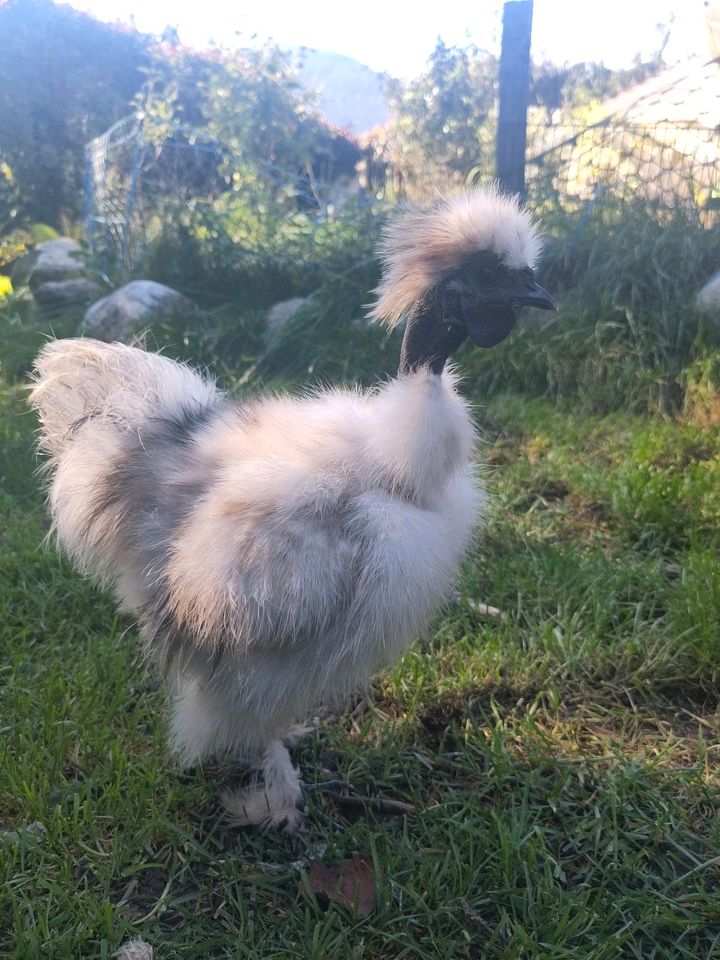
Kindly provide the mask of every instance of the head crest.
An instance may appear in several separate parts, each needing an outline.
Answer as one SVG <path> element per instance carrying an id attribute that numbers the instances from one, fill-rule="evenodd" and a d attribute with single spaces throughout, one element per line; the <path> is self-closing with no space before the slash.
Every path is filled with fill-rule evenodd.
<path id="1" fill-rule="evenodd" d="M 383 267 L 383 278 L 376 290 L 377 300 L 369 316 L 376 320 L 382 320 L 392 327 L 408 317 L 427 292 L 449 271 L 457 267 L 467 255 L 484 250 L 493 251 L 508 268 L 533 267 L 541 247 L 539 227 L 517 198 L 503 194 L 497 186 L 472 190 L 438 200 L 430 209 L 409 209 L 393 218 L 385 228 L 379 249 Z"/>

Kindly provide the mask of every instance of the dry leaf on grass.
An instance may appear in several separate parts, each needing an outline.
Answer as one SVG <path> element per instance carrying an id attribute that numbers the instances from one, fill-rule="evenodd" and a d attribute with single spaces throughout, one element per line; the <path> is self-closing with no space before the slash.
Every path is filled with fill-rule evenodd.
<path id="1" fill-rule="evenodd" d="M 308 874 L 310 888 L 320 901 L 335 902 L 352 911 L 359 917 L 366 917 L 373 911 L 375 903 L 375 877 L 370 863 L 366 857 L 353 857 L 330 867 L 317 862 L 313 863 Z"/>

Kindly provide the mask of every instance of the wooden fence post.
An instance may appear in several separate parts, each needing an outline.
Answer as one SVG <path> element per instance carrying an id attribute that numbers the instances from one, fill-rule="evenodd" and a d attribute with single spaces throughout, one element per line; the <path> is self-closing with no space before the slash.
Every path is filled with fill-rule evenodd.
<path id="1" fill-rule="evenodd" d="M 529 94 L 530 62 L 530 48 L 533 8 L 533 0 L 509 0 L 504 3 L 502 41 L 499 75 L 499 109 L 496 144 L 496 176 L 502 188 L 510 192 L 525 196 L 525 164 L 527 109 Z"/>

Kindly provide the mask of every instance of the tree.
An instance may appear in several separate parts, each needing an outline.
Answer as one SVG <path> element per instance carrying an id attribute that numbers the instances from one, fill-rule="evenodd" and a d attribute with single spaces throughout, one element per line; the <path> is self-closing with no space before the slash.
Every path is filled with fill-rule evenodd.
<path id="1" fill-rule="evenodd" d="M 300 205 L 311 195 L 317 180 L 329 181 L 341 174 L 352 174 L 362 153 L 356 143 L 332 128 L 314 113 L 311 102 L 301 89 L 287 55 L 271 45 L 260 49 L 194 51 L 174 45 L 162 44 L 154 50 L 144 86 L 134 103 L 144 116 L 144 134 L 162 150 L 164 145 L 171 150 L 198 132 L 218 145 L 229 190 L 255 191 L 259 203 L 275 203 L 282 197 Z"/>
<path id="2" fill-rule="evenodd" d="M 463 47 L 448 47 L 439 39 L 429 61 L 427 71 L 409 83 L 395 82 L 390 84 L 388 92 L 391 107 L 393 134 L 392 161 L 416 177 L 441 172 L 463 179 L 473 168 L 486 163 L 492 168 L 493 131 L 496 112 L 497 80 L 497 59 L 474 46 Z"/>
<path id="3" fill-rule="evenodd" d="M 449 47 L 439 39 L 424 74 L 409 82 L 394 81 L 387 86 L 392 115 L 385 157 L 409 179 L 424 182 L 450 178 L 461 181 L 474 173 L 488 178 L 493 176 L 498 68 L 497 58 L 475 46 Z M 596 62 L 560 66 L 545 62 L 532 65 L 531 76 L 529 124 L 576 123 L 581 125 L 589 107 L 656 73 L 662 66 L 663 41 L 657 53 L 646 64 L 638 61 L 629 69 L 614 71 Z"/>
<path id="4" fill-rule="evenodd" d="M 619 93 L 659 72 L 663 66 L 660 52 L 647 62 L 636 61 L 632 67 L 620 70 L 612 70 L 601 63 L 582 63 L 558 65 L 546 61 L 533 64 L 530 90 L 531 104 L 543 112 L 537 121 L 546 124 L 556 122 L 581 125 L 588 109 L 598 103 Z"/>
<path id="5" fill-rule="evenodd" d="M 65 6 L 57 6 L 49 0 L 10 0 L 0 7 L 0 159 L 10 167 L 17 192 L 16 221 L 43 221 L 60 228 L 63 218 L 75 219 L 83 212 L 84 147 L 88 140 L 99 134 L 128 112 L 128 104 L 143 82 L 142 67 L 146 64 L 149 39 L 131 30 L 107 25 Z"/>

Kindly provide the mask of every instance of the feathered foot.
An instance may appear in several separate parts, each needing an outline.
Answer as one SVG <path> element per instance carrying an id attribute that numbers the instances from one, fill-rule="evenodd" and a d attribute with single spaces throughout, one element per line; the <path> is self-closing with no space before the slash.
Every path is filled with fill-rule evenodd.
<path id="1" fill-rule="evenodd" d="M 293 724 L 282 738 L 282 743 L 286 748 L 291 749 L 295 747 L 306 737 L 315 732 L 315 726 L 308 724 Z"/>
<path id="2" fill-rule="evenodd" d="M 301 783 L 298 769 L 294 767 L 287 749 L 281 741 L 274 741 L 267 746 L 263 756 L 262 769 L 264 784 L 237 791 L 225 791 L 222 796 L 222 802 L 231 815 L 232 824 L 238 826 L 284 827 L 288 833 L 293 833 L 299 825 L 305 812 Z"/>

